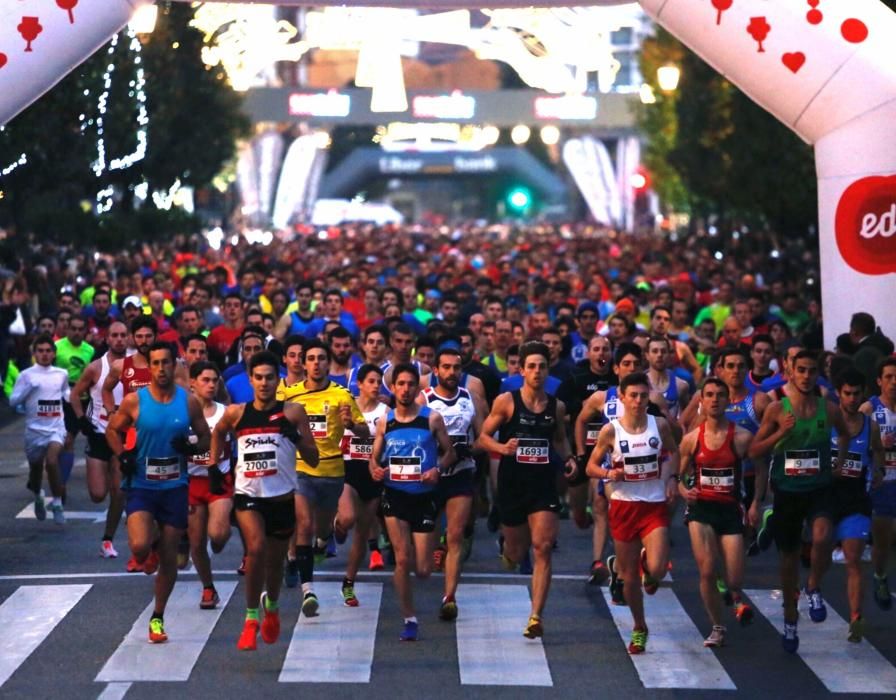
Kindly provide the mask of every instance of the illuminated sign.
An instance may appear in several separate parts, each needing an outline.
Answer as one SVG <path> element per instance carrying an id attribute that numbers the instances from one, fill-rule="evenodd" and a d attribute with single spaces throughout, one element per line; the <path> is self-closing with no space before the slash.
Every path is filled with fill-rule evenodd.
<path id="1" fill-rule="evenodd" d="M 379 158 L 379 169 L 381 173 L 416 173 L 422 171 L 425 162 L 421 159 L 408 159 L 392 156 L 388 157 Z"/>
<path id="2" fill-rule="evenodd" d="M 482 172 L 493 172 L 497 170 L 497 162 L 494 157 L 490 156 L 466 157 L 468 156 L 456 156 L 453 161 L 453 167 L 456 172 L 465 172 L 469 173 Z"/>
<path id="3" fill-rule="evenodd" d="M 351 110 L 351 96 L 332 90 L 325 93 L 293 93 L 289 95 L 288 102 L 289 114 L 293 116 L 334 117 L 347 117 Z"/>
<path id="4" fill-rule="evenodd" d="M 472 119 L 476 109 L 476 101 L 474 97 L 462 94 L 459 90 L 449 95 L 435 96 L 417 96 L 412 99 L 412 112 L 414 117 L 419 118 L 450 119 Z"/>
<path id="5" fill-rule="evenodd" d="M 579 120 L 594 120 L 597 116 L 597 100 L 594 96 L 580 95 L 564 95 L 566 96 L 551 97 L 547 96 L 537 97 L 534 102 L 534 113 L 537 118 L 546 119 Z"/>

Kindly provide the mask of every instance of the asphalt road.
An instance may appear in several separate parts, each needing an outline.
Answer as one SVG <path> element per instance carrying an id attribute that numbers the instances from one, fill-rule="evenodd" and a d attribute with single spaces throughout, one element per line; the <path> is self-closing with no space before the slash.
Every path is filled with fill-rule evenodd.
<path id="1" fill-rule="evenodd" d="M 345 557 L 328 560 L 318 572 L 321 616 L 311 621 L 298 617 L 298 592 L 289 590 L 282 600 L 283 633 L 279 642 L 249 654 L 235 649 L 244 613 L 243 588 L 235 572 L 241 554 L 237 536 L 213 561 L 218 587 L 227 599 L 217 612 L 197 611 L 198 582 L 191 570 L 182 573 L 166 616 L 169 645 L 147 645 L 145 618 L 152 599 L 152 581 L 143 574 L 125 574 L 127 548 L 123 525 L 115 540 L 121 557 L 108 561 L 98 557 L 103 507 L 91 504 L 86 494 L 81 439 L 68 499 L 69 522 L 61 527 L 29 518 L 20 420 L 0 428 L 0 671 L 0 698 L 158 698 L 160 693 L 189 697 L 244 698 L 259 694 L 271 697 L 293 697 L 298 690 L 321 690 L 332 698 L 455 698 L 566 697 L 605 694 L 617 697 L 767 697 L 815 698 L 834 692 L 847 697 L 860 691 L 896 696 L 896 612 L 880 612 L 867 594 L 867 640 L 855 646 L 845 640 L 845 578 L 842 566 L 833 566 L 823 585 L 830 612 L 827 622 L 815 625 L 802 615 L 800 655 L 783 653 L 774 625 L 780 616 L 774 551 L 749 559 L 746 586 L 759 613 L 751 626 L 741 629 L 731 615 L 728 646 L 711 652 L 700 643 L 710 629 L 698 593 L 696 573 L 686 535 L 679 521 L 673 528 L 673 576 L 648 603 L 649 653 L 634 659 L 625 652 L 631 623 L 627 609 L 608 605 L 606 588 L 586 586 L 583 573 L 590 563 L 590 535 L 564 520 L 554 563 L 555 576 L 545 617 L 544 642 L 527 641 L 520 635 L 528 614 L 528 577 L 500 573 L 494 538 L 479 520 L 475 546 L 458 598 L 460 617 L 453 625 L 436 619 L 441 593 L 442 577 L 414 582 L 422 639 L 414 645 L 397 641 L 401 620 L 388 571 L 359 576 L 360 608 L 343 608 L 337 592 Z"/>

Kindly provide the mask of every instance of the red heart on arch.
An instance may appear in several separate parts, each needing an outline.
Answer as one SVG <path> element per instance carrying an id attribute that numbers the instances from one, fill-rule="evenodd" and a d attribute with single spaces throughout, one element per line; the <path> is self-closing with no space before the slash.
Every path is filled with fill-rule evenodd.
<path id="1" fill-rule="evenodd" d="M 2 69 L 6 64 L 8 59 L 7 58 L 6 54 L 0 52 L 0 69 Z"/>
<path id="2" fill-rule="evenodd" d="M 791 72 L 796 73 L 800 70 L 805 63 L 806 57 L 804 53 L 800 52 L 793 52 L 791 53 L 784 53 L 781 58 L 782 62 Z"/>

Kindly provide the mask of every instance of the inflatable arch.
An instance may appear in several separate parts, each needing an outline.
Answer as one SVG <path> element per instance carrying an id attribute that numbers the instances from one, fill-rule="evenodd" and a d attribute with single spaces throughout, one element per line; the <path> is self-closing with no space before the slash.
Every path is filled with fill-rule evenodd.
<path id="1" fill-rule="evenodd" d="M 896 337 L 896 318 L 891 305 L 896 289 L 896 15 L 876 0 L 639 0 L 648 14 L 815 148 L 819 204 L 819 234 L 826 346 L 832 347 L 837 334 L 846 330 L 852 313 L 859 309 L 871 312 L 888 335 Z M 7 122 L 120 30 L 137 7 L 153 0 L 0 0 L 0 125 Z M 420 0 L 410 3 L 381 0 L 244 0 L 285 5 L 404 5 L 448 9 L 468 8 L 620 4 L 618 0 Z"/>

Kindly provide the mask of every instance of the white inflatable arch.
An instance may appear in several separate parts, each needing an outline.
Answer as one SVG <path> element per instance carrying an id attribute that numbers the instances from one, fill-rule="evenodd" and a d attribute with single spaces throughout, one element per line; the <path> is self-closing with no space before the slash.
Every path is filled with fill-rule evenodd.
<path id="1" fill-rule="evenodd" d="M 815 148 L 818 183 L 820 248 L 826 347 L 832 347 L 837 334 L 846 330 L 853 311 L 870 311 L 888 335 L 896 337 L 896 314 L 890 305 L 896 295 L 896 15 L 876 0 L 640 0 L 646 12 L 716 69 Z M 0 125 L 7 122 L 120 30 L 137 7 L 153 0 L 0 0 Z M 491 0 L 422 0 L 412 3 L 376 0 L 243 0 L 286 5 L 413 5 L 432 9 L 619 4 L 617 0 Z"/>

